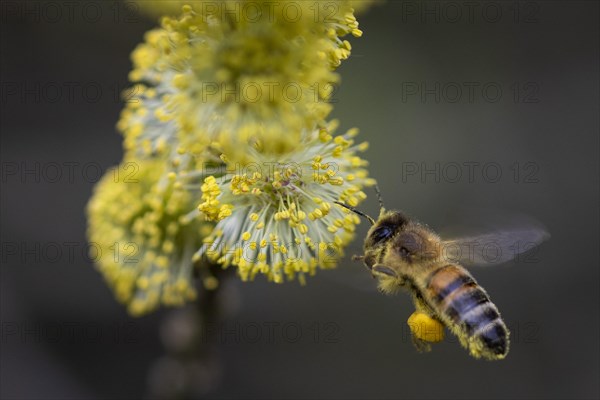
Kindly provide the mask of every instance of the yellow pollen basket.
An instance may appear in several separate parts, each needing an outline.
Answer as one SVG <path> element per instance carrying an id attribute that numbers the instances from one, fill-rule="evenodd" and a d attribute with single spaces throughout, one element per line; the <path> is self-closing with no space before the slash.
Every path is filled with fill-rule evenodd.
<path id="1" fill-rule="evenodd" d="M 416 311 L 408 318 L 407 323 L 414 337 L 421 340 L 432 343 L 437 343 L 443 341 L 445 336 L 444 326 L 441 322 L 424 313 L 419 311 Z"/>

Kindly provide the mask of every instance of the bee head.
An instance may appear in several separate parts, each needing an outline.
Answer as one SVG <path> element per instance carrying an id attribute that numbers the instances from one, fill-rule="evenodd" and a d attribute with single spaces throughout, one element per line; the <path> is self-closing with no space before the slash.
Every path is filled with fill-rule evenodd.
<path id="1" fill-rule="evenodd" d="M 380 247 L 390 245 L 394 252 L 398 257 L 398 261 L 409 263 L 421 261 L 430 260 L 436 257 L 439 249 L 439 238 L 430 229 L 402 213 L 398 211 L 386 211 L 380 217 L 369 231 L 364 246 L 365 250 L 380 248 Z"/>

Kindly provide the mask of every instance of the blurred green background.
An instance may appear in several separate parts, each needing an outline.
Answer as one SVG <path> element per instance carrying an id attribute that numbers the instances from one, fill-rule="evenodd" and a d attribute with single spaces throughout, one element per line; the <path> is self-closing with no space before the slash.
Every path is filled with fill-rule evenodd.
<path id="1" fill-rule="evenodd" d="M 341 66 L 342 85 L 335 93 L 335 117 L 342 121 L 342 128 L 358 127 L 371 146 L 366 155 L 389 208 L 400 208 L 442 231 L 480 225 L 507 215 L 526 215 L 543 222 L 553 237 L 525 258 L 498 267 L 473 270 L 474 275 L 490 294 L 514 334 L 508 359 L 494 363 L 474 360 L 450 337 L 428 354 L 418 354 L 412 347 L 405 322 L 413 309 L 408 296 L 385 297 L 373 290 L 375 283 L 362 267 L 346 258 L 336 270 L 319 272 L 307 285 L 229 282 L 225 287 L 224 322 L 219 331 L 216 381 L 205 369 L 197 373 L 198 397 L 239 398 L 599 398 L 599 386 L 598 157 L 599 142 L 599 3 L 587 1 L 480 2 L 388 1 L 359 18 L 364 37 L 352 40 L 353 56 Z M 2 105 L 0 109 L 2 177 L 0 232 L 2 236 L 0 391 L 2 398 L 139 398 L 147 393 L 148 371 L 165 350 L 159 337 L 166 309 L 136 320 L 127 316 L 86 256 L 84 207 L 101 172 L 120 162 L 121 140 L 114 127 L 122 106 L 117 94 L 128 84 L 129 53 L 155 23 L 119 1 L 85 2 L 70 15 L 65 2 L 6 2 L 2 2 L 1 51 Z M 359 253 L 367 226 L 363 223 L 349 254 Z M 361 209 L 376 215 L 377 199 L 371 194 Z M 46 4 L 54 4 L 62 13 L 59 19 L 52 16 Z"/>

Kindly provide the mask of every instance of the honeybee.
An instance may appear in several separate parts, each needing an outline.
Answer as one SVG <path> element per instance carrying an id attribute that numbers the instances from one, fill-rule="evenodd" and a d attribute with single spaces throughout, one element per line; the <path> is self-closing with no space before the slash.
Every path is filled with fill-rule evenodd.
<path id="1" fill-rule="evenodd" d="M 509 331 L 498 310 L 487 293 L 461 264 L 490 263 L 489 258 L 477 251 L 477 244 L 495 243 L 497 251 L 493 258 L 495 263 L 507 261 L 518 253 L 528 250 L 546 239 L 548 235 L 543 229 L 535 227 L 513 228 L 471 238 L 444 241 L 430 228 L 399 211 L 386 211 L 379 195 L 381 210 L 377 221 L 367 215 L 342 203 L 336 203 L 368 219 L 372 225 L 364 241 L 364 254 L 352 258 L 361 261 L 378 281 L 379 290 L 390 295 L 401 289 L 407 289 L 412 296 L 416 311 L 413 315 L 424 315 L 439 324 L 441 332 L 444 326 L 458 338 L 462 346 L 468 350 L 473 357 L 497 360 L 505 358 L 509 350 Z M 429 343 L 413 331 L 413 342 L 419 351 L 428 351 L 432 348 Z M 514 249 L 510 245 L 523 241 L 529 245 Z"/>

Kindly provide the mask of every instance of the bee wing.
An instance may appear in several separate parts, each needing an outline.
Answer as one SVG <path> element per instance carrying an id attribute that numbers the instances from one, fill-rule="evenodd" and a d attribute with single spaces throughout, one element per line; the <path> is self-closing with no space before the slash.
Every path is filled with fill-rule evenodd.
<path id="1" fill-rule="evenodd" d="M 497 265 L 518 258 L 522 254 L 528 252 L 550 237 L 547 231 L 540 227 L 534 227 L 530 227 L 505 229 L 470 237 L 466 237 L 445 241 L 443 243 L 441 254 L 444 261 L 469 266 L 479 265 L 480 266 Z M 529 260 L 533 260 L 530 255 Z"/>

